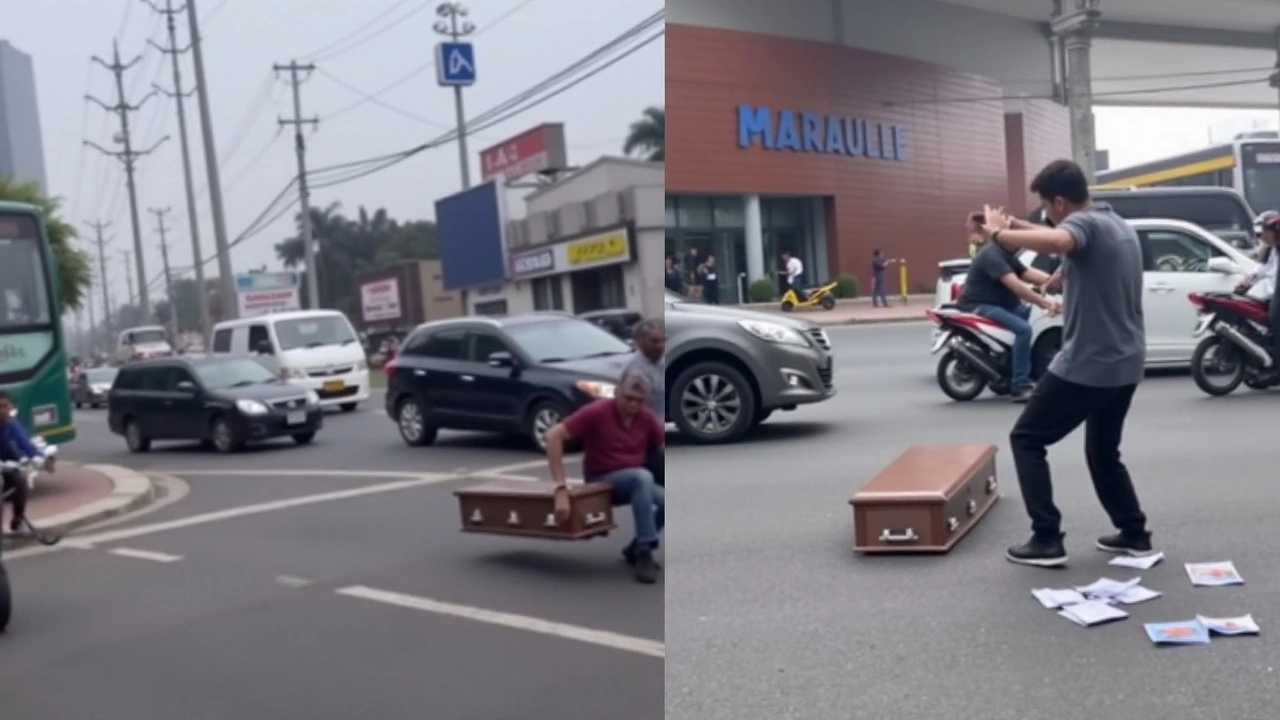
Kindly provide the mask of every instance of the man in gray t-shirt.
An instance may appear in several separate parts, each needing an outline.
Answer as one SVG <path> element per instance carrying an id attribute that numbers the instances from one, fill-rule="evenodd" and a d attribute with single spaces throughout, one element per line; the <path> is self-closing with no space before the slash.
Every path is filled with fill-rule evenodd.
<path id="1" fill-rule="evenodd" d="M 1144 555 L 1153 552 L 1149 532 L 1129 474 L 1120 457 L 1120 444 L 1127 412 L 1145 367 L 1145 341 L 1142 300 L 1143 264 L 1139 239 L 1131 227 L 1103 203 L 1090 203 L 1086 176 L 1077 164 L 1062 159 L 1046 166 L 1031 184 L 1054 228 L 1009 219 L 1001 210 L 987 209 L 983 232 L 1006 245 L 1063 256 L 1063 346 L 1038 384 L 1009 438 L 1024 502 L 1034 531 L 1030 541 L 1008 548 L 1006 559 L 1022 564 L 1046 567 L 1067 563 L 1059 512 L 1054 503 L 1046 450 L 1082 425 L 1086 425 L 1085 453 L 1097 496 L 1119 533 L 1097 539 L 1096 548 L 1117 554 Z"/>
<path id="2" fill-rule="evenodd" d="M 666 336 L 662 321 L 655 319 L 646 319 L 637 324 L 632 333 L 637 352 L 624 371 L 624 375 L 634 373 L 644 376 L 652 389 L 648 396 L 648 407 L 661 424 L 665 425 L 666 414 L 665 367 L 665 348 Z M 662 449 L 652 450 L 646 460 L 646 466 L 654 476 L 656 483 L 665 487 L 665 458 Z"/>

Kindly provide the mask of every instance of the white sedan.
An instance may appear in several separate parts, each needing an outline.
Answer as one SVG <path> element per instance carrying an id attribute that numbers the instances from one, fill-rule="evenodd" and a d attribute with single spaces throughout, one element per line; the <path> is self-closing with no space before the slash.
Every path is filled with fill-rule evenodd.
<path id="1" fill-rule="evenodd" d="M 1226 241 L 1194 224 L 1170 219 L 1132 219 L 1127 221 L 1137 231 L 1142 247 L 1144 263 L 1144 311 L 1147 341 L 1147 363 L 1148 367 L 1189 365 L 1196 342 L 1193 336 L 1198 313 L 1188 300 L 1190 293 L 1230 292 L 1258 265 L 1255 259 Z M 1039 366 L 1055 353 L 1061 342 L 1061 317 L 1042 317 L 1043 311 L 1033 307 L 1031 319 L 1033 327 L 1033 354 Z M 963 285 L 969 260 L 951 260 L 939 264 L 941 272 L 937 290 L 938 305 L 955 302 Z M 1057 259 L 1049 256 L 1039 257 L 1032 251 L 1024 251 L 1019 257 L 1025 265 L 1050 272 L 1056 269 Z"/>

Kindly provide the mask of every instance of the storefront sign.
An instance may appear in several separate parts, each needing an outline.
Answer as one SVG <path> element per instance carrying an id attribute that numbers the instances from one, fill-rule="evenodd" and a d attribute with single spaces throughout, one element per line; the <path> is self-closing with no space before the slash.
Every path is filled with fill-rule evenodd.
<path id="1" fill-rule="evenodd" d="M 566 256 L 568 265 L 576 270 L 587 266 L 605 265 L 630 259 L 630 246 L 628 235 L 624 229 L 609 233 L 566 243 Z"/>
<path id="2" fill-rule="evenodd" d="M 516 278 L 555 271 L 555 251 L 549 248 L 543 250 L 513 254 L 511 258 L 512 277 Z"/>
<path id="3" fill-rule="evenodd" d="M 292 311 L 300 309 L 300 294 L 298 288 L 285 288 L 281 289 L 259 290 L 242 291 L 237 293 L 239 317 L 244 318 L 254 317 L 276 312 Z"/>
<path id="4" fill-rule="evenodd" d="M 497 176 L 510 180 L 542 171 L 563 169 L 568 167 L 563 125 L 558 123 L 546 123 L 481 151 L 480 156 L 482 181 Z"/>
<path id="5" fill-rule="evenodd" d="M 366 283 L 360 286 L 362 319 L 366 322 L 370 322 L 399 319 L 402 314 L 398 278 L 389 278 Z"/>
<path id="6" fill-rule="evenodd" d="M 757 145 L 767 150 L 830 154 L 901 162 L 907 160 L 905 130 L 901 125 L 869 121 L 865 119 L 783 109 L 776 112 L 767 107 L 742 104 L 737 107 L 737 139 L 739 148 L 747 148 Z"/>

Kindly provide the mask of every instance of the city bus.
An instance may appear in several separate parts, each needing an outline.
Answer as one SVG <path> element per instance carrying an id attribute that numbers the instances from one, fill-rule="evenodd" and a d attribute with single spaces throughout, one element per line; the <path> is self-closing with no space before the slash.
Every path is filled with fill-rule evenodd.
<path id="1" fill-rule="evenodd" d="M 75 438 L 75 429 L 71 416 L 67 357 L 61 324 L 61 301 L 54 258 L 41 210 L 31 205 L 0 201 L 0 386 L 11 394 L 20 420 L 31 434 L 40 436 L 50 443 L 63 444 Z"/>
<path id="2" fill-rule="evenodd" d="M 1232 188 L 1241 194 L 1252 208 L 1258 211 L 1280 208 L 1280 137 L 1275 133 L 1256 133 L 1264 138 L 1242 136 L 1231 142 L 1125 168 L 1097 172 L 1097 185 L 1104 188 L 1189 186 L 1214 186 Z"/>

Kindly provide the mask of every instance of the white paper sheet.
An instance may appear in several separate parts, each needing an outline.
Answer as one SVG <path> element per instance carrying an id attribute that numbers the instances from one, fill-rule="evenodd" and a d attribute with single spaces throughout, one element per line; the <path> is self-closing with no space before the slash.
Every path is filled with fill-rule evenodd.
<path id="1" fill-rule="evenodd" d="M 1128 617 L 1128 613 L 1101 601 L 1088 601 L 1063 608 L 1058 614 L 1079 625 L 1087 627 L 1116 620 L 1120 620 Z"/>
<path id="2" fill-rule="evenodd" d="M 1119 581 L 1104 577 L 1086 586 L 1077 586 L 1075 589 L 1090 599 L 1101 600 L 1115 598 L 1130 589 L 1139 585 L 1142 579 L 1138 576 L 1127 581 Z"/>
<path id="3" fill-rule="evenodd" d="M 1192 584 L 1196 586 L 1216 586 L 1239 585 L 1244 584 L 1244 580 L 1231 561 L 1221 561 L 1219 562 L 1197 563 L 1186 563 L 1185 567 Z"/>
<path id="4" fill-rule="evenodd" d="M 1114 566 L 1124 567 L 1143 570 L 1149 570 L 1164 559 L 1164 552 L 1157 552 L 1153 554 L 1144 556 L 1118 556 L 1112 559 L 1108 564 Z"/>
<path id="5" fill-rule="evenodd" d="M 1032 590 L 1032 594 L 1046 609 L 1058 609 L 1065 606 L 1086 602 L 1086 599 L 1080 593 L 1072 589 L 1058 589 L 1043 588 Z"/>
<path id="6" fill-rule="evenodd" d="M 1242 616 L 1222 618 L 1212 618 L 1200 615 L 1196 616 L 1198 621 L 1205 626 L 1212 632 L 1224 635 L 1260 634 L 1260 628 L 1252 616 L 1252 614 Z"/>
<path id="7" fill-rule="evenodd" d="M 1161 597 L 1162 593 L 1150 589 L 1139 585 L 1127 590 L 1114 598 L 1115 601 L 1126 605 L 1130 605 L 1155 599 Z"/>

